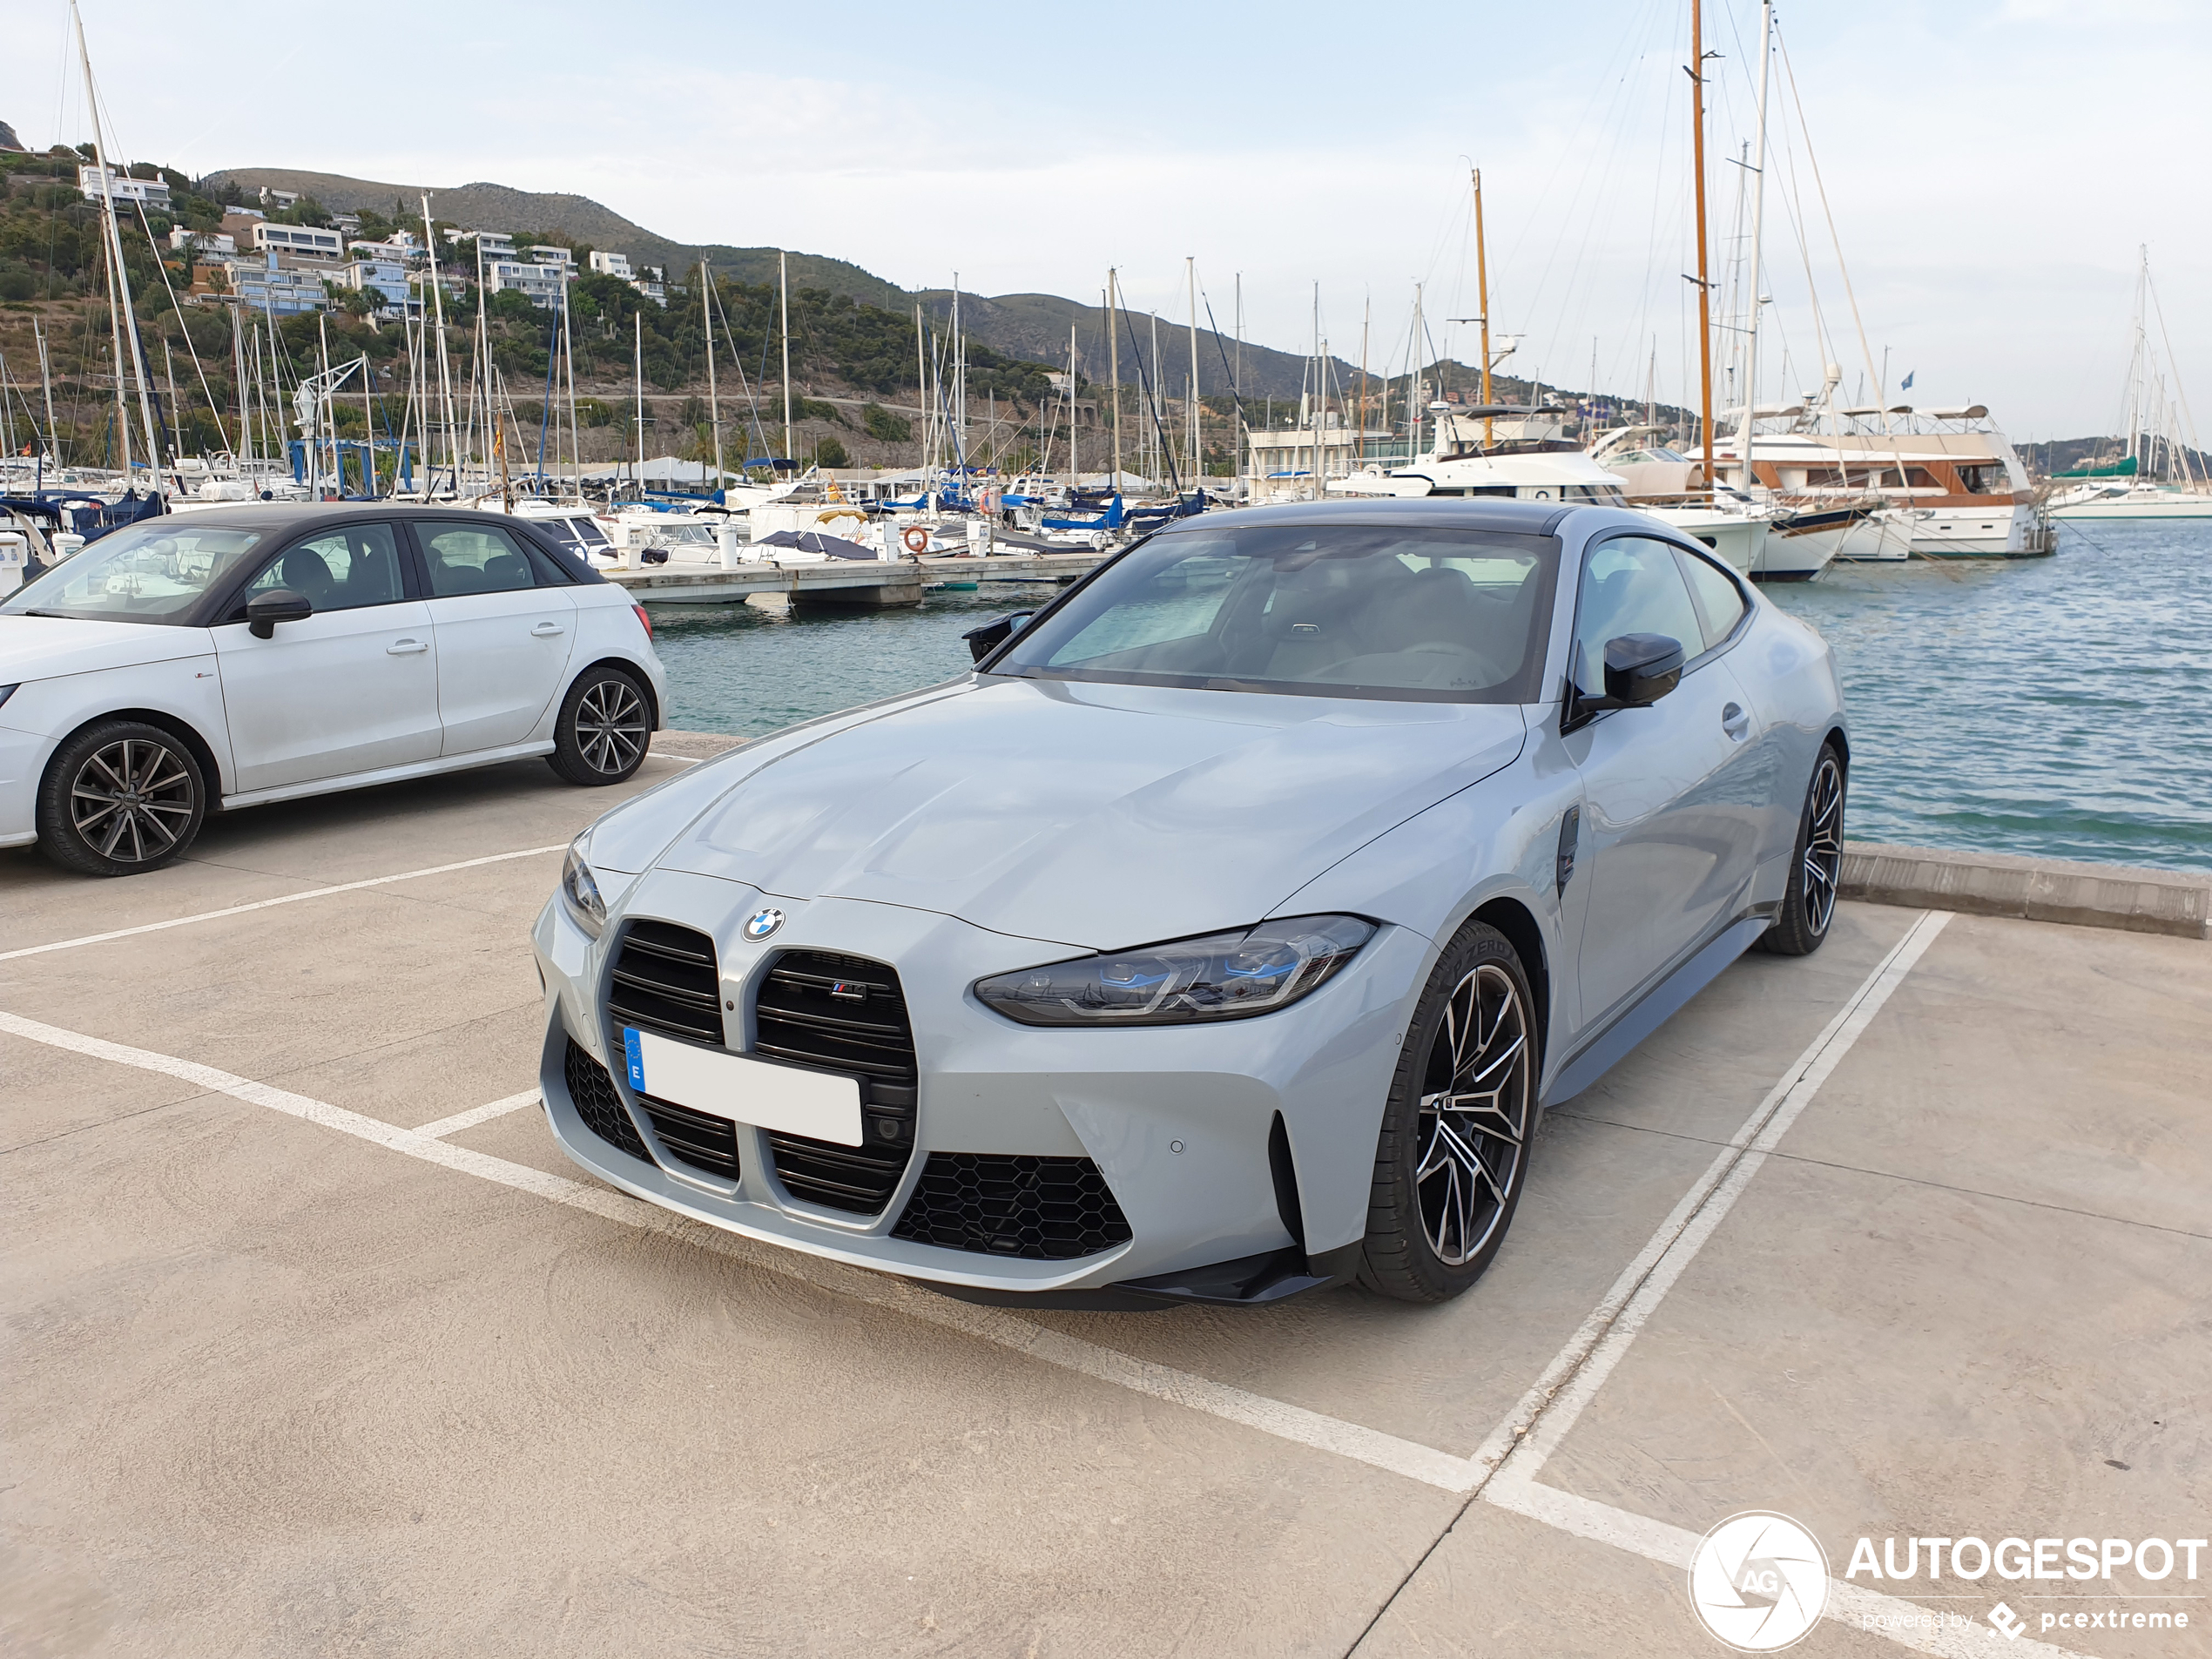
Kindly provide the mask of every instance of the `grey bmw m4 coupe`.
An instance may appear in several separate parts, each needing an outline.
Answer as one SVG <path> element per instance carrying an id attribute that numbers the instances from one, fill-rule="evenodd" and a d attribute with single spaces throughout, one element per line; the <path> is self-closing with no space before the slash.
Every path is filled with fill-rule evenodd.
<path id="1" fill-rule="evenodd" d="M 1352 1279 L 1385 1296 L 1433 1303 L 1465 1291 L 1498 1255 L 1525 1187 L 1541 1112 L 1588 1087 L 1748 947 L 1806 954 L 1830 929 L 1841 860 L 1849 745 L 1829 649 L 1694 541 L 1626 509 L 1473 499 L 1308 504 L 1204 514 L 1134 544 L 1039 609 L 974 631 L 973 666 L 946 683 L 780 732 L 706 762 L 610 812 L 575 842 L 533 936 L 547 991 L 542 1087 L 552 1131 L 574 1160 L 622 1189 L 720 1228 L 986 1300 L 1103 1306 L 1256 1303 Z"/>

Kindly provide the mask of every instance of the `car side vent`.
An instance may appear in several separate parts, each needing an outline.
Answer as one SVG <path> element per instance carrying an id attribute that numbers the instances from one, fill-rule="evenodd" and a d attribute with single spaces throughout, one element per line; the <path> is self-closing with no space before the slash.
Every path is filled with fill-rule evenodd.
<path id="1" fill-rule="evenodd" d="M 641 919 L 626 922 L 610 976 L 608 1014 L 617 1032 L 624 1025 L 718 1048 L 725 1044 L 716 950 L 711 938 L 695 930 L 664 921 Z"/>
<path id="2" fill-rule="evenodd" d="M 967 1251 L 1030 1259 L 1066 1260 L 1103 1252 L 1134 1236 L 1101 1171 L 1090 1158 L 932 1152 L 913 1195 L 893 1229 L 893 1237 Z"/>
<path id="3" fill-rule="evenodd" d="M 778 1179 L 793 1199 L 853 1214 L 880 1214 L 903 1177 L 914 1144 L 917 1068 L 911 1024 L 897 972 L 882 962 L 828 952 L 790 950 L 777 957 L 755 995 L 754 1055 L 852 1075 L 860 1079 L 864 1142 L 859 1148 L 776 1132 L 767 1137 Z"/>
<path id="4" fill-rule="evenodd" d="M 622 1102 L 610 1074 L 601 1063 L 571 1038 L 567 1042 L 563 1064 L 563 1078 L 572 1103 L 586 1126 L 603 1140 L 636 1159 L 651 1162 L 650 1154 Z"/>

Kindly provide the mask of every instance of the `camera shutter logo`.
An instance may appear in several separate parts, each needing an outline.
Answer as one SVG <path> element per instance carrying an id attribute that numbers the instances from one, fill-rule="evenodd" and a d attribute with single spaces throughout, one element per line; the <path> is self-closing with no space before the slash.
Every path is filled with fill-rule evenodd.
<path id="1" fill-rule="evenodd" d="M 779 908 L 768 907 L 761 910 L 751 916 L 744 925 L 742 931 L 746 940 L 756 941 L 767 938 L 778 930 L 785 920 L 784 914 Z"/>
<path id="2" fill-rule="evenodd" d="M 1818 1622 L 1825 1606 L 1829 1585 L 1824 1552 L 1808 1529 L 1790 1518 L 1772 1512 L 1750 1511 L 1726 1518 L 1704 1536 L 1693 1556 L 1689 1585 L 1692 1606 L 1709 1633 L 1739 1652 L 1777 1652 L 1798 1642 Z"/>

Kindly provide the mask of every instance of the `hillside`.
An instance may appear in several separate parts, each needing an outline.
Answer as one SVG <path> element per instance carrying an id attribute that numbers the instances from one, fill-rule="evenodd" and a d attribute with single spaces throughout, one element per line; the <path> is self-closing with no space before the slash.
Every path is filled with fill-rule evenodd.
<path id="1" fill-rule="evenodd" d="M 435 218 L 486 230 L 556 233 L 589 246 L 624 251 L 634 264 L 664 265 L 674 280 L 704 258 L 720 276 L 752 286 L 776 280 L 778 249 L 680 242 L 646 229 L 603 205 L 581 195 L 525 192 L 487 181 L 443 188 L 366 180 L 341 175 L 280 168 L 243 167 L 219 171 L 200 182 L 212 191 L 234 183 L 250 197 L 262 186 L 301 192 L 335 212 L 368 211 L 400 219 L 418 218 L 426 189 Z M 990 297 L 962 293 L 961 315 L 971 338 L 1009 356 L 1065 367 L 1070 323 L 1076 327 L 1082 373 L 1103 381 L 1109 370 L 1102 308 L 1050 294 L 1020 293 Z M 850 262 L 823 255 L 792 252 L 788 255 L 791 283 L 904 314 L 919 301 L 940 317 L 951 313 L 950 290 L 906 291 Z M 1296 402 L 1305 382 L 1307 358 L 1247 341 L 1242 352 L 1242 384 L 1248 397 Z M 1200 330 L 1199 376 L 1201 390 L 1210 395 L 1227 390 L 1234 341 Z M 1167 395 L 1179 398 L 1189 373 L 1189 342 L 1185 329 L 1161 318 L 1161 345 Z M 1128 382 L 1138 384 L 1138 361 L 1151 376 L 1150 318 L 1131 315 L 1123 332 L 1120 359 Z M 1347 388 L 1357 379 L 1358 364 L 1336 354 L 1336 376 Z"/>

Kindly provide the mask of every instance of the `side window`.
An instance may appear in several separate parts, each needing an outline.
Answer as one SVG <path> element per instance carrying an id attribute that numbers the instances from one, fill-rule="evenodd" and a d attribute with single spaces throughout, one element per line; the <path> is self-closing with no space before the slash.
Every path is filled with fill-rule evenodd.
<path id="1" fill-rule="evenodd" d="M 532 566 L 516 537 L 500 525 L 434 522 L 416 523 L 415 531 L 423 550 L 431 595 L 436 597 L 527 589 L 536 585 Z"/>
<path id="2" fill-rule="evenodd" d="M 246 589 L 240 602 L 282 588 L 304 595 L 317 612 L 391 604 L 405 598 L 395 532 L 389 524 L 355 524 L 313 536 L 291 545 L 270 562 Z"/>
<path id="3" fill-rule="evenodd" d="M 1619 536 L 1597 543 L 1585 553 L 1575 630 L 1575 682 L 1587 695 L 1603 695 L 1604 645 L 1613 637 L 1638 633 L 1663 635 L 1678 640 L 1687 655 L 1695 656 L 1703 649 L 1703 631 L 1670 544 L 1639 536 Z"/>
<path id="4" fill-rule="evenodd" d="M 1677 550 L 1677 557 L 1689 584 L 1703 627 L 1704 649 L 1716 648 L 1734 631 L 1748 606 L 1735 581 L 1708 560 Z"/>

